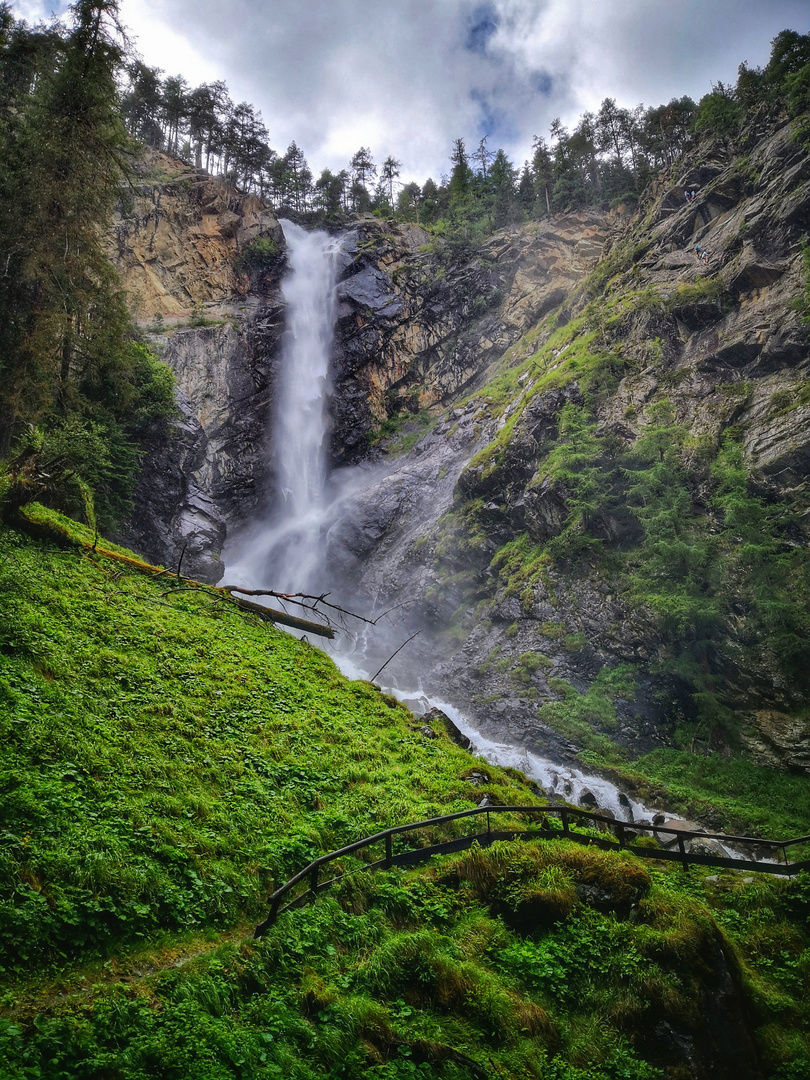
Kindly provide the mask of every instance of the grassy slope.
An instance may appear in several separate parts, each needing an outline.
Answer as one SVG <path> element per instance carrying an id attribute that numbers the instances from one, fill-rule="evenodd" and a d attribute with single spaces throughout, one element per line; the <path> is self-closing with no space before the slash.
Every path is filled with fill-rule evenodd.
<path id="1" fill-rule="evenodd" d="M 689 877 L 558 844 L 463 855 L 414 872 L 352 877 L 310 909 L 287 914 L 260 945 L 244 942 L 270 888 L 316 855 L 387 825 L 469 807 L 483 795 L 464 778 L 477 761 L 445 738 L 424 739 L 407 711 L 363 683 L 348 683 L 320 652 L 216 602 L 210 592 L 171 592 L 172 580 L 150 578 L 101 556 L 34 542 L 0 531 L 0 924 L 2 928 L 1 1077 L 164 1078 L 461 1076 L 648 1079 L 664 1075 L 642 1035 L 661 1018 L 699 1041 L 704 1021 L 694 1003 L 712 987 L 711 950 L 720 942 L 741 985 L 770 1073 L 787 1078 L 808 1063 L 808 1011 L 800 992 L 808 973 L 807 884 Z M 494 801 L 528 801 L 531 795 L 517 779 L 487 765 Z"/>
<path id="2" fill-rule="evenodd" d="M 13 906 L 4 911 L 5 966 L 48 963 L 101 947 L 106 939 L 134 938 L 158 926 L 227 925 L 241 912 L 259 913 L 267 892 L 315 856 L 390 825 L 471 807 L 482 796 L 463 778 L 474 759 L 448 740 L 426 740 L 414 727 L 412 714 L 365 683 L 348 683 L 323 653 L 217 601 L 210 592 L 173 592 L 171 579 L 153 580 L 113 562 L 71 550 L 46 552 L 6 531 L 2 535 L 0 663 L 4 757 L 4 869 L 16 879 Z M 525 788 L 497 773 L 493 798 L 530 799 Z"/>

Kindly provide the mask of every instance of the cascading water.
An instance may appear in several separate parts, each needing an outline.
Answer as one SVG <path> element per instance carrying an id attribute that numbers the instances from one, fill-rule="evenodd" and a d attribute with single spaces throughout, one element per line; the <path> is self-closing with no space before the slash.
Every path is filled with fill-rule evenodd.
<path id="1" fill-rule="evenodd" d="M 276 591 L 300 591 L 314 587 L 323 561 L 323 534 L 326 509 L 327 451 L 328 425 L 327 406 L 331 385 L 329 368 L 335 316 L 335 290 L 342 241 L 321 231 L 308 231 L 286 220 L 282 225 L 287 246 L 290 271 L 282 281 L 281 292 L 286 303 L 287 327 L 283 342 L 273 422 L 273 452 L 277 485 L 268 518 L 250 540 L 241 546 L 233 563 L 227 559 L 229 583 L 258 587 L 271 583 Z"/>
<path id="2" fill-rule="evenodd" d="M 337 486 L 331 491 L 327 473 L 328 399 L 331 388 L 329 367 L 336 310 L 336 280 L 340 263 L 341 241 L 322 232 L 309 232 L 289 222 L 282 222 L 291 270 L 281 285 L 287 312 L 287 329 L 283 343 L 272 438 L 277 489 L 266 521 L 259 522 L 250 541 L 241 543 L 234 559 L 226 558 L 228 582 L 250 588 L 270 588 L 292 592 L 317 589 L 323 583 L 318 580 L 324 561 L 327 528 L 334 522 L 340 500 Z M 514 765 L 539 782 L 546 790 L 575 802 L 586 787 L 598 795 L 599 805 L 612 810 L 618 818 L 637 819 L 649 813 L 641 804 L 629 802 L 610 781 L 561 766 L 519 748 L 489 740 L 474 728 L 452 705 L 428 699 L 418 690 L 386 687 L 402 699 L 419 698 L 425 707 L 436 703 L 472 741 L 475 751 L 495 764 Z M 363 670 L 364 650 L 360 641 L 352 657 L 332 653 L 339 666 L 350 678 L 368 678 L 370 672 Z"/>

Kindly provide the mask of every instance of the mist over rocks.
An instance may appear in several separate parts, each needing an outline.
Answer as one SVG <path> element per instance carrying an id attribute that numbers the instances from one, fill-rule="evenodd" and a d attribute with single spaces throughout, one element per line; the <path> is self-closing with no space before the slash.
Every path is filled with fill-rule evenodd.
<path id="1" fill-rule="evenodd" d="M 629 600 L 627 581 L 607 575 L 586 554 L 575 567 L 517 559 L 519 545 L 558 545 L 579 497 L 576 484 L 548 464 L 571 410 L 593 409 L 592 436 L 617 456 L 632 454 L 661 407 L 696 446 L 689 498 L 698 506 L 712 496 L 700 458 L 732 432 L 741 446 L 753 493 L 770 503 L 805 499 L 810 451 L 810 360 L 807 329 L 795 301 L 804 288 L 801 237 L 810 226 L 810 162 L 790 123 L 780 122 L 742 150 L 726 140 L 706 140 L 668 177 L 654 180 L 636 208 L 589 209 L 503 230 L 475 249 L 445 245 L 418 227 L 359 215 L 344 245 L 329 403 L 332 467 L 361 466 L 361 481 L 350 483 L 328 527 L 325 562 L 337 595 L 376 613 L 402 603 L 397 620 L 367 636 L 370 666 L 417 628 L 423 631 L 387 669 L 388 677 L 440 691 L 487 728 L 568 758 L 578 750 L 578 741 L 554 732 L 554 705 L 595 694 L 621 664 L 635 674 L 592 725 L 636 754 L 668 743 L 690 707 L 684 683 L 660 667 L 671 646 L 649 609 Z M 142 550 L 171 564 L 185 542 L 196 571 L 214 581 L 223 533 L 245 527 L 273 485 L 267 423 L 284 320 L 277 287 L 286 262 L 280 255 L 247 289 L 235 279 L 217 295 L 228 326 L 180 329 L 165 341 L 164 356 L 176 372 L 186 409 L 173 441 L 150 452 L 139 491 Z M 805 700 L 805 688 L 786 679 L 768 642 L 752 649 L 751 631 L 735 616 L 712 644 L 728 705 L 745 716 L 787 716 Z M 640 541 L 639 523 L 619 505 L 602 508 L 587 525 L 595 541 L 625 552 Z M 778 739 L 768 742 L 768 759 L 796 767 L 797 761 Z M 255 209 L 245 206 L 246 224 L 227 229 L 240 241 L 258 222 Z M 787 544 L 806 544 L 806 517 L 796 516 Z M 568 326 L 569 338 L 558 350 L 552 344 Z M 699 194 L 686 204 L 682 188 L 692 186 Z M 697 260 L 696 245 L 709 251 L 708 264 Z M 602 356 L 604 375 L 586 367 Z M 765 744 L 753 725 L 750 745 Z"/>

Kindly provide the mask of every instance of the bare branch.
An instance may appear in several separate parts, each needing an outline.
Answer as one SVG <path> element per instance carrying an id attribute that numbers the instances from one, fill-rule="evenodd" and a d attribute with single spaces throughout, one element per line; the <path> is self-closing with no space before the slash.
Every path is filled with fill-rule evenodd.
<path id="1" fill-rule="evenodd" d="M 404 601 L 387 609 L 375 618 L 369 618 L 330 602 L 325 598 L 332 594 L 327 592 L 317 596 L 303 593 L 282 593 L 272 590 L 249 589 L 234 585 L 221 585 L 216 587 L 228 593 L 237 592 L 247 596 L 267 596 L 284 601 L 296 604 L 306 609 L 323 613 L 318 605 L 328 608 L 342 616 L 349 617 L 370 625 L 375 625 L 392 612 L 400 608 L 416 602 L 412 600 Z"/>
<path id="2" fill-rule="evenodd" d="M 373 683 L 382 671 L 393 658 L 414 638 L 421 633 L 421 629 L 418 630 L 403 642 L 391 655 L 372 677 L 370 681 Z"/>

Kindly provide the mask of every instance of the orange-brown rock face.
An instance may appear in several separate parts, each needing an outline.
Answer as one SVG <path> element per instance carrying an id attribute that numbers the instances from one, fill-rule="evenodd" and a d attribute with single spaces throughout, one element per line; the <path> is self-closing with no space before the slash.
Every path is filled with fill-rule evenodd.
<path id="1" fill-rule="evenodd" d="M 239 270 L 238 254 L 259 235 L 281 242 L 281 231 L 276 219 L 257 196 L 241 193 L 224 179 L 210 177 L 178 160 L 148 149 L 136 164 L 133 187 L 123 192 L 114 234 L 110 239 L 109 252 L 129 295 L 136 318 L 145 323 L 160 315 L 168 325 L 188 318 L 192 310 L 202 305 L 207 314 L 221 314 L 245 299 L 250 286 L 249 278 Z"/>
<path id="2" fill-rule="evenodd" d="M 134 315 L 147 333 L 154 348 L 175 373 L 179 417 L 167 438 L 162 433 L 147 441 L 142 474 L 135 495 L 135 511 L 121 538 L 154 561 L 176 564 L 182 551 L 186 572 L 206 580 L 217 580 L 222 571 L 219 555 L 226 533 L 226 522 L 248 518 L 261 498 L 267 465 L 266 430 L 273 366 L 284 323 L 275 287 L 283 262 L 283 234 L 275 217 L 256 196 L 241 193 L 227 181 L 211 177 L 161 153 L 147 150 L 135 166 L 134 188 L 124 191 L 109 252 L 129 295 Z M 276 250 L 271 271 L 259 274 L 250 258 L 251 242 L 261 237 L 264 255 Z"/>

